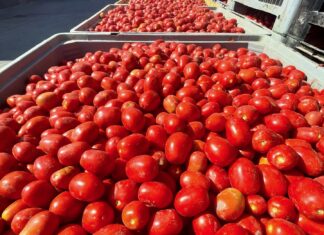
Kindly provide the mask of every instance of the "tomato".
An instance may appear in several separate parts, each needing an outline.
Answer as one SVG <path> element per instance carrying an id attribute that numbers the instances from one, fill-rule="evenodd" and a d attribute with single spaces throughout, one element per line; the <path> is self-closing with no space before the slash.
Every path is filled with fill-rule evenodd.
<path id="1" fill-rule="evenodd" d="M 301 228 L 299 226 L 288 221 L 283 219 L 270 219 L 266 224 L 266 233 L 270 235 L 282 235 L 286 234 L 299 235 L 305 235 L 305 234 Z"/>
<path id="2" fill-rule="evenodd" d="M 225 225 L 218 230 L 215 235 L 228 235 L 232 234 L 239 235 L 247 235 L 250 233 L 241 226 L 237 224 L 231 223 L 229 223 Z"/>
<path id="3" fill-rule="evenodd" d="M 230 166 L 229 171 L 229 179 L 232 186 L 233 187 L 237 189 L 245 195 L 256 194 L 260 191 L 261 185 L 261 175 L 259 170 L 253 163 L 253 162 L 245 158 L 240 158 L 237 160 Z"/>
<path id="4" fill-rule="evenodd" d="M 213 234 L 220 228 L 220 223 L 217 218 L 213 215 L 209 213 L 205 213 L 201 215 L 196 217 L 192 222 L 194 232 L 198 235 Z"/>
<path id="5" fill-rule="evenodd" d="M 116 125 L 121 123 L 121 113 L 120 109 L 113 107 L 100 107 L 95 114 L 93 120 L 100 128 L 104 129 L 111 125 Z"/>
<path id="6" fill-rule="evenodd" d="M 264 196 L 269 197 L 278 196 L 282 196 L 286 195 L 288 188 L 288 182 L 284 175 L 278 170 L 272 166 L 270 165 L 259 165 L 258 167 L 260 170 L 262 175 L 263 181 L 263 183 L 261 187 L 261 191 Z"/>
<path id="7" fill-rule="evenodd" d="M 223 167 L 227 166 L 234 162 L 238 154 L 238 152 L 236 148 L 225 139 L 220 137 L 214 137 L 206 141 L 204 150 L 208 159 L 214 164 L 218 166 Z"/>
<path id="8" fill-rule="evenodd" d="M 45 92 L 36 97 L 36 104 L 43 109 L 48 110 L 50 110 L 55 107 L 59 105 L 60 101 L 60 98 L 53 92 Z"/>
<path id="9" fill-rule="evenodd" d="M 85 208 L 83 212 L 82 219 L 82 226 L 86 231 L 90 233 L 94 233 L 103 227 L 113 222 L 115 217 L 113 209 L 109 204 L 103 201 L 96 201 L 98 202 L 93 202 L 88 204 Z"/>
<path id="10" fill-rule="evenodd" d="M 146 182 L 142 183 L 138 190 L 138 200 L 145 203 L 148 207 L 154 207 L 160 209 L 166 208 L 167 207 L 171 204 L 173 197 L 172 191 L 171 190 L 168 186 L 163 183 L 159 182 L 152 181 L 150 182 Z"/>
<path id="11" fill-rule="evenodd" d="M 59 162 L 63 165 L 67 166 L 74 165 L 78 165 L 81 157 L 82 153 L 90 148 L 89 144 L 85 142 L 74 142 L 72 143 L 71 143 L 61 147 L 58 151 L 57 155 Z"/>
<path id="12" fill-rule="evenodd" d="M 61 135 L 57 134 L 49 134 L 42 138 L 39 143 L 39 148 L 44 152 L 47 154 L 54 156 L 56 156 L 57 153 L 59 149 L 60 148 L 65 145 L 70 143 L 70 141 L 65 137 Z"/>
<path id="13" fill-rule="evenodd" d="M 12 220 L 11 224 L 11 228 L 14 233 L 19 234 L 23 229 L 29 220 L 36 214 L 42 211 L 42 209 L 40 208 L 28 208 L 21 210 L 15 214 Z"/>
<path id="14" fill-rule="evenodd" d="M 177 106 L 175 111 L 177 116 L 181 119 L 188 121 L 194 121 L 199 120 L 200 116 L 201 116 L 201 112 L 198 106 L 189 102 L 187 102 L 181 101 Z"/>
<path id="15" fill-rule="evenodd" d="M 137 132 L 141 131 L 144 127 L 145 123 L 143 114 L 139 109 L 135 108 L 128 108 L 122 111 L 121 121 L 126 129 L 133 132 Z"/>
<path id="16" fill-rule="evenodd" d="M 96 175 L 104 177 L 110 174 L 111 174 L 114 169 L 115 164 L 114 159 L 115 158 L 111 156 L 104 151 L 98 150 L 87 150 L 81 155 L 80 164 L 85 170 L 86 170 Z"/>
<path id="17" fill-rule="evenodd" d="M 93 143 L 97 138 L 99 133 L 99 129 L 97 125 L 93 122 L 92 121 L 88 121 L 88 122 L 81 123 L 80 125 L 76 126 L 72 133 L 71 139 L 72 137 L 73 142 L 80 141 L 89 143 Z"/>
<path id="18" fill-rule="evenodd" d="M 279 112 L 288 118 L 291 124 L 294 128 L 305 127 L 308 125 L 306 120 L 302 114 L 286 109 L 283 109 Z"/>
<path id="19" fill-rule="evenodd" d="M 55 195 L 56 191 L 51 184 L 44 180 L 38 180 L 31 182 L 24 187 L 21 193 L 22 201 L 31 207 L 41 207 L 46 208 L 49 204 L 52 199 Z"/>
<path id="20" fill-rule="evenodd" d="M 12 149 L 12 153 L 16 160 L 20 162 L 27 163 L 31 163 L 38 157 L 39 153 L 34 145 L 29 142 L 20 142 L 16 144 L 15 144 Z"/>
<path id="21" fill-rule="evenodd" d="M 231 118 L 226 121 L 225 130 L 226 128 L 226 137 L 229 142 L 233 145 L 237 147 L 245 147 L 251 143 L 252 134 L 251 133 L 249 129 L 249 125 L 244 121 L 238 118 Z"/>
<path id="22" fill-rule="evenodd" d="M 166 234 L 173 235 L 177 235 L 181 232 L 183 227 L 183 223 L 182 219 L 176 211 L 177 210 L 171 209 L 163 209 L 165 210 L 160 210 L 154 213 L 150 222 L 148 226 L 148 234 L 151 235 L 168 235 Z"/>
<path id="23" fill-rule="evenodd" d="M 128 179 L 124 179 L 126 180 L 121 180 L 115 183 L 114 187 L 113 196 L 113 206 L 114 204 L 117 210 L 122 210 L 125 206 L 127 204 L 134 200 L 136 200 L 138 195 L 138 189 L 139 187 L 137 183 L 132 180 Z"/>
<path id="24" fill-rule="evenodd" d="M 174 201 L 174 206 L 178 213 L 183 216 L 186 217 L 192 217 L 197 215 L 207 209 L 209 205 L 209 196 L 207 190 L 201 187 L 185 187 L 187 188 L 182 188 L 176 195 Z"/>
<path id="25" fill-rule="evenodd" d="M 282 114 L 270 114 L 272 115 L 267 115 L 264 119 L 265 124 L 267 127 L 268 128 L 278 133 L 283 135 L 290 131 L 290 130 L 292 127 L 291 123 L 290 123 L 289 119 Z"/>
<path id="26" fill-rule="evenodd" d="M 129 179 L 133 180 L 136 182 L 140 183 L 150 181 L 154 179 L 158 174 L 159 173 L 159 169 L 157 161 L 152 158 L 151 156 L 147 155 L 141 155 L 134 157 L 127 162 L 126 165 L 126 173 Z"/>
<path id="27" fill-rule="evenodd" d="M 27 172 L 21 171 L 12 171 L 4 176 L 0 181 L 0 195 L 3 197 L 14 200 L 19 199 L 21 194 L 22 189 L 29 183 L 35 179 L 33 175 Z"/>
<path id="28" fill-rule="evenodd" d="M 57 235 L 87 235 L 86 231 L 79 225 L 77 224 L 70 224 L 68 225 L 67 225 L 63 227 L 58 231 Z"/>
<path id="29" fill-rule="evenodd" d="M 258 195 L 248 195 L 246 198 L 246 207 L 250 213 L 254 214 L 252 215 L 258 216 L 263 215 L 267 210 L 267 203 L 265 199 L 262 196 Z"/>
<path id="30" fill-rule="evenodd" d="M 188 171 L 192 171 L 205 172 L 207 168 L 208 161 L 206 155 L 201 151 L 195 151 L 194 153 L 193 151 L 189 158 L 188 163 L 187 169 Z"/>
<path id="31" fill-rule="evenodd" d="M 149 91 L 145 91 L 139 98 L 139 104 L 142 109 L 146 111 L 153 111 L 157 109 L 160 104 L 161 100 L 161 99 L 158 93 L 152 90 L 147 90 Z"/>
<path id="32" fill-rule="evenodd" d="M 118 224 L 110 224 L 103 227 L 93 234 L 96 235 L 101 235 L 112 234 L 125 235 L 132 235 L 132 234 L 124 225 Z"/>
<path id="33" fill-rule="evenodd" d="M 310 234 L 318 235 L 323 234 L 324 230 L 324 225 L 322 222 L 318 222 L 313 220 L 308 219 L 306 216 L 301 213 L 299 213 L 299 216 L 297 224 L 300 226 L 305 233 Z"/>
<path id="34" fill-rule="evenodd" d="M 118 153 L 121 159 L 128 160 L 135 156 L 143 154 L 146 154 L 149 148 L 149 143 L 145 136 L 141 134 L 132 134 L 130 135 L 125 137 L 118 142 L 117 147 Z"/>
<path id="35" fill-rule="evenodd" d="M 55 215 L 52 213 L 48 211 L 41 211 L 31 217 L 22 230 L 19 234 L 24 235 L 54 235 L 58 228 L 59 224 L 59 218 Z"/>
<path id="36" fill-rule="evenodd" d="M 168 134 L 172 134 L 176 132 L 181 132 L 185 130 L 185 124 L 186 124 L 184 120 L 180 119 L 176 114 L 167 114 L 163 120 L 163 122 L 161 123 Z"/>
<path id="37" fill-rule="evenodd" d="M 104 193 L 104 186 L 102 182 L 94 175 L 90 173 L 80 173 L 75 176 L 72 179 L 69 184 L 69 190 L 72 196 L 78 200 L 90 202 L 99 199 Z"/>
<path id="38" fill-rule="evenodd" d="M 141 229 L 145 227 L 149 220 L 150 212 L 143 202 L 137 201 L 133 201 L 131 202 L 125 206 L 122 212 L 122 220 L 124 224 L 128 229 L 133 230 L 137 230 Z"/>
<path id="39" fill-rule="evenodd" d="M 183 72 L 185 79 L 195 79 L 195 80 L 199 77 L 200 73 L 200 70 L 198 64 L 194 62 L 189 62 L 191 63 L 188 63 L 184 66 L 183 71 Z"/>
<path id="40" fill-rule="evenodd" d="M 209 115 L 205 121 L 205 125 L 206 129 L 207 129 L 214 132 L 221 132 L 226 129 L 225 128 L 226 120 L 223 114 L 219 113 L 214 113 L 210 115 Z"/>
<path id="41" fill-rule="evenodd" d="M 320 221 L 324 221 L 322 210 L 323 212 L 323 200 L 320 199 L 324 194 L 324 186 L 317 182 L 313 180 L 308 178 L 304 178 L 303 180 L 297 181 L 290 184 L 288 192 L 289 197 L 294 203 L 298 210 L 305 215 L 310 219 L 312 219 Z"/>
<path id="42" fill-rule="evenodd" d="M 152 125 L 147 129 L 146 134 L 146 138 L 152 146 L 156 147 L 158 149 L 162 150 L 165 148 L 165 144 L 167 140 L 167 134 L 163 127 L 159 125 Z"/>
<path id="43" fill-rule="evenodd" d="M 66 191 L 65 191 L 56 196 L 51 202 L 49 207 L 49 211 L 56 215 L 60 217 L 62 221 L 66 222 L 70 222 L 74 221 L 79 218 L 82 212 L 84 207 L 82 202 L 72 197 L 70 193 Z"/>
<path id="44" fill-rule="evenodd" d="M 297 218 L 297 211 L 292 201 L 282 196 L 276 196 L 271 198 L 270 198 L 268 202 L 268 213 L 271 217 L 275 218 L 279 218 L 287 220 L 294 222 Z"/>
<path id="45" fill-rule="evenodd" d="M 252 138 L 252 146 L 255 151 L 262 153 L 267 153 L 271 148 L 275 146 L 283 143 L 283 139 L 282 136 L 271 130 L 267 128 L 261 128 L 263 129 L 259 129 L 254 132 Z"/>
<path id="46" fill-rule="evenodd" d="M 241 192 L 234 188 L 227 188 L 222 191 L 217 195 L 215 203 L 216 205 L 216 212 L 217 216 L 223 220 L 228 221 L 232 221 L 240 217 L 242 214 L 244 210 L 245 206 L 245 202 L 243 194 Z"/>
<path id="47" fill-rule="evenodd" d="M 283 145 L 278 145 L 270 149 L 267 154 L 267 158 L 270 163 L 278 169 L 281 170 L 289 170 L 293 168 L 297 165 L 299 158 L 295 150 L 289 146 L 285 145 L 281 144 Z"/>
<path id="48" fill-rule="evenodd" d="M 33 173 L 36 178 L 40 180 L 49 180 L 52 174 L 53 173 L 58 170 L 62 167 L 57 160 L 56 157 L 49 155 L 39 156 L 34 162 L 33 167 Z"/>
<path id="49" fill-rule="evenodd" d="M 171 135 L 170 135 L 166 142 L 165 147 L 165 154 L 166 158 L 170 163 L 175 164 L 183 164 L 188 158 L 190 154 L 192 146 L 192 141 L 190 137 L 187 134 L 179 132 L 177 132 Z M 183 146 L 187 146 L 184 149 Z"/>
<path id="50" fill-rule="evenodd" d="M 262 234 L 263 232 L 263 228 L 260 221 L 256 218 L 254 216 L 248 215 L 246 216 L 245 216 L 238 222 L 238 226 L 239 225 L 252 234 Z"/>
<path id="51" fill-rule="evenodd" d="M 296 152 L 300 158 L 299 157 L 298 167 L 306 174 L 312 176 L 319 176 L 323 173 L 324 167 L 324 163 L 319 154 L 311 148 L 302 147 L 296 146 L 297 147 L 293 147 Z"/>

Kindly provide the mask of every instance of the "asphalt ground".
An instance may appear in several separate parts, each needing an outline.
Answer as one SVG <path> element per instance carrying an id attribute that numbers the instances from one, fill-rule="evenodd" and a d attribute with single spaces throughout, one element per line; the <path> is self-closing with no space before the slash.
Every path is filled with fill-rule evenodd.
<path id="1" fill-rule="evenodd" d="M 54 34 L 62 32 L 69 32 L 71 28 L 72 28 L 92 15 L 108 4 L 113 4 L 117 0 L 34 0 L 30 1 L 28 0 L 18 5 L 0 9 L 0 66 L 6 62 L 12 60 L 37 44 Z"/>

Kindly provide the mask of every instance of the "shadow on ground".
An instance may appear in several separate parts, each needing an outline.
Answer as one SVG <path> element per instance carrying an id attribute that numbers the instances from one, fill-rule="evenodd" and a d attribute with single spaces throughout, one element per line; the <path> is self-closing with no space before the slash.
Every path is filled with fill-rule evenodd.
<path id="1" fill-rule="evenodd" d="M 72 28 L 104 7 L 105 5 L 114 3 L 117 0 L 33 0 L 14 6 L 0 9 L 0 60 L 12 60 L 45 39 L 54 34 L 61 32 L 68 32 Z"/>

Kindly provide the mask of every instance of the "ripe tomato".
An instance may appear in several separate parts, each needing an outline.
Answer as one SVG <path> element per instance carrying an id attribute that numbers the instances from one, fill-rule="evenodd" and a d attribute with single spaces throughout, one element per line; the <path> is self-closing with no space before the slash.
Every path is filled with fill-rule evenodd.
<path id="1" fill-rule="evenodd" d="M 173 235 L 179 234 L 182 230 L 183 226 L 183 222 L 182 219 L 176 211 L 177 210 L 171 209 L 163 209 L 165 210 L 160 210 L 154 213 L 150 222 L 148 226 L 148 234 L 152 235 L 156 235 L 175 234 Z"/>
<path id="2" fill-rule="evenodd" d="M 173 133 L 175 134 L 170 135 L 166 142 L 165 147 L 165 154 L 168 161 L 173 164 L 183 164 L 188 158 L 189 157 L 192 146 L 192 141 L 190 137 L 187 134 L 179 132 Z M 183 146 L 187 146 L 184 149 Z"/>
<path id="3" fill-rule="evenodd" d="M 94 233 L 103 227 L 113 222 L 115 217 L 113 209 L 109 204 L 103 201 L 96 201 L 98 202 L 93 202 L 88 204 L 85 208 L 83 212 L 82 219 L 82 226 L 86 231 L 90 233 Z"/>
<path id="4" fill-rule="evenodd" d="M 75 176 L 72 179 L 69 184 L 69 190 L 72 196 L 78 200 L 90 202 L 99 199 L 104 193 L 104 187 L 103 183 L 99 180 L 100 179 L 91 173 L 80 173 Z"/>
<path id="5" fill-rule="evenodd" d="M 126 165 L 126 173 L 129 179 L 139 183 L 150 181 L 154 179 L 158 174 L 159 173 L 159 169 L 157 161 L 152 158 L 151 156 L 147 155 L 141 155 L 134 157 L 127 162 Z"/>
<path id="6" fill-rule="evenodd" d="M 133 230 L 137 230 L 141 229 L 145 227 L 149 220 L 150 212 L 143 202 L 137 201 L 133 201 L 131 202 L 125 206 L 122 212 L 122 220 L 124 224 L 128 229 Z"/>

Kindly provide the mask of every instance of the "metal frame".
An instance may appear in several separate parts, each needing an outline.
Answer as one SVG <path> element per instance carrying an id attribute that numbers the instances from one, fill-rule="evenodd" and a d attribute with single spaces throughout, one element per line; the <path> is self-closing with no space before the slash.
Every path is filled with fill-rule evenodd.
<path id="1" fill-rule="evenodd" d="M 279 42 L 272 40 L 269 36 L 253 35 L 255 36 L 238 35 L 233 38 L 227 35 L 220 35 L 216 36 L 208 34 L 200 35 L 187 35 L 181 34 L 167 35 L 163 34 L 147 35 L 126 35 L 120 34 L 116 35 L 76 33 L 64 33 L 57 34 L 44 41 L 28 51 L 4 67 L 0 71 L 0 101 L 4 101 L 10 95 L 24 91 L 25 86 L 25 82 L 29 76 L 36 73 L 40 74 L 46 72 L 49 67 L 58 64 L 64 60 L 69 60 L 77 58 L 84 55 L 87 51 L 106 50 L 112 47 L 120 46 L 125 42 L 133 42 L 137 41 L 144 42 L 151 42 L 158 39 L 162 39 L 168 41 L 175 41 L 187 43 L 195 43 L 204 46 L 211 46 L 216 43 L 220 43 L 224 46 L 230 49 L 236 49 L 240 47 L 246 47 L 258 53 L 266 53 L 270 56 L 281 60 L 284 65 L 291 64 L 302 70 L 307 74 L 309 82 L 315 87 L 323 90 L 324 84 L 324 69 L 317 64 L 301 55 L 301 54 Z"/>

